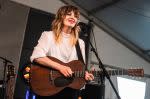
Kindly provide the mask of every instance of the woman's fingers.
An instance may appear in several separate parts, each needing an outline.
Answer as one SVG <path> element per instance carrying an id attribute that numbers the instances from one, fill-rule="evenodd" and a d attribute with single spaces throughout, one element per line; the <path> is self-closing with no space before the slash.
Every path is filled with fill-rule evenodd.
<path id="1" fill-rule="evenodd" d="M 85 79 L 88 80 L 93 80 L 94 78 L 93 74 L 89 73 L 86 71 L 85 74 Z"/>
<path id="2" fill-rule="evenodd" d="M 60 69 L 60 72 L 66 77 L 71 77 L 73 72 L 72 71 L 70 67 L 64 66 Z"/>

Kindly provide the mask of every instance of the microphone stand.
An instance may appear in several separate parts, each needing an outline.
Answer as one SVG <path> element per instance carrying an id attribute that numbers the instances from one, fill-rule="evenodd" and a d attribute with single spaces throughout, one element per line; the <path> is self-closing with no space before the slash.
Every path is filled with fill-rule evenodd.
<path id="1" fill-rule="evenodd" d="M 119 95 L 112 82 L 112 80 L 111 80 L 109 75 L 107 71 L 101 61 L 99 57 L 98 56 L 97 51 L 96 53 L 95 49 L 91 43 L 90 41 L 91 49 L 94 53 L 99 63 L 99 68 L 101 68 L 103 72 L 101 76 L 100 75 L 101 79 L 102 86 L 104 86 L 104 77 L 106 77 L 109 81 L 118 99 L 121 99 Z"/>
<path id="2" fill-rule="evenodd" d="M 12 63 L 12 62 L 2 57 L 0 57 L 0 59 L 2 59 L 4 64 L 4 68 L 3 79 L 3 85 L 2 89 L 3 99 L 6 99 L 6 67 L 8 63 Z"/>
<path id="3" fill-rule="evenodd" d="M 101 80 L 101 84 L 104 90 L 105 86 L 105 81 L 104 83 L 105 77 L 109 80 L 109 81 L 118 99 L 121 99 L 116 89 L 115 88 L 113 82 L 112 84 L 112 80 L 111 80 L 109 75 L 103 64 L 100 59 L 97 52 L 96 51 L 91 42 L 90 40 L 89 42 L 91 47 L 91 51 L 93 51 L 99 63 L 99 68 L 103 69 L 102 70 L 102 74 L 100 74 L 100 80 L 101 78 L 100 82 Z M 89 23 L 91 27 L 90 33 L 91 31 L 93 34 L 93 30 L 92 26 L 93 28 L 92 24 L 92 20 L 89 20 Z M 104 99 L 104 92 L 102 98 L 103 99 Z"/>

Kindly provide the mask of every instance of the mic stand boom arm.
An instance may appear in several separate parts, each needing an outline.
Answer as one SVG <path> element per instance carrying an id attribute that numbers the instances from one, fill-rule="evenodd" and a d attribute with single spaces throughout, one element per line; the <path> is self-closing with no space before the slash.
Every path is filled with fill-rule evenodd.
<path id="1" fill-rule="evenodd" d="M 102 75 L 103 76 L 105 77 L 103 77 L 99 76 L 102 78 L 106 77 L 109 81 L 118 99 L 121 99 L 119 95 L 112 82 L 112 80 L 111 80 L 109 75 L 101 61 L 95 49 L 90 41 L 89 41 L 91 48 L 91 49 L 94 53 L 99 63 L 99 68 L 101 68 L 103 72 Z M 102 85 L 103 83 L 105 81 L 102 81 Z"/>

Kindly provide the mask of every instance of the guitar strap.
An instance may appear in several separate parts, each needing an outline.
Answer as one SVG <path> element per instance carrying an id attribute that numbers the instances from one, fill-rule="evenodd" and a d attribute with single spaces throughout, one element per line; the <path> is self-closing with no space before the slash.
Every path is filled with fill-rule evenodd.
<path id="1" fill-rule="evenodd" d="M 81 49 L 79 45 L 79 41 L 77 39 L 76 45 L 75 45 L 78 58 L 78 60 L 79 60 L 84 64 L 85 68 L 83 69 L 87 70 L 87 66 L 85 66 L 85 65 L 81 51 Z M 77 95 L 78 95 L 78 99 L 81 99 L 81 90 L 78 90 Z"/>
<path id="2" fill-rule="evenodd" d="M 85 65 L 81 51 L 79 44 L 79 43 L 78 39 L 76 44 L 77 45 L 75 45 L 78 58 L 78 60 L 79 60 Z M 85 71 L 87 69 L 85 66 Z"/>

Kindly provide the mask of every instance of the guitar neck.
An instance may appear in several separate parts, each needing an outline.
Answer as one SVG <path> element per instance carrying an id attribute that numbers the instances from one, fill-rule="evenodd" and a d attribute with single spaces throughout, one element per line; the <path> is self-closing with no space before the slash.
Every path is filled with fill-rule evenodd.
<path id="1" fill-rule="evenodd" d="M 107 70 L 108 74 L 111 75 L 127 75 L 128 73 L 128 71 L 126 70 Z M 77 77 L 84 77 L 85 73 L 85 71 L 74 71 L 74 76 Z M 96 77 L 98 77 L 104 72 L 100 71 L 90 71 L 90 73 L 91 73 Z"/>
<path id="2" fill-rule="evenodd" d="M 116 70 L 107 70 L 107 72 L 110 76 L 121 75 L 128 75 L 128 70 L 123 69 L 120 69 Z M 95 71 L 92 73 L 95 77 L 99 77 L 103 72 L 102 70 L 100 71 Z"/>
<path id="3" fill-rule="evenodd" d="M 137 76 L 141 76 L 141 78 L 144 74 L 144 73 L 143 69 L 118 69 L 114 70 L 107 70 L 107 73 L 111 76 L 120 75 L 124 75 Z M 85 71 L 74 71 L 75 78 L 76 77 L 84 77 L 85 73 Z M 97 71 L 90 71 L 90 73 L 91 73 L 96 77 L 100 77 L 100 75 L 104 72 L 101 70 Z"/>

